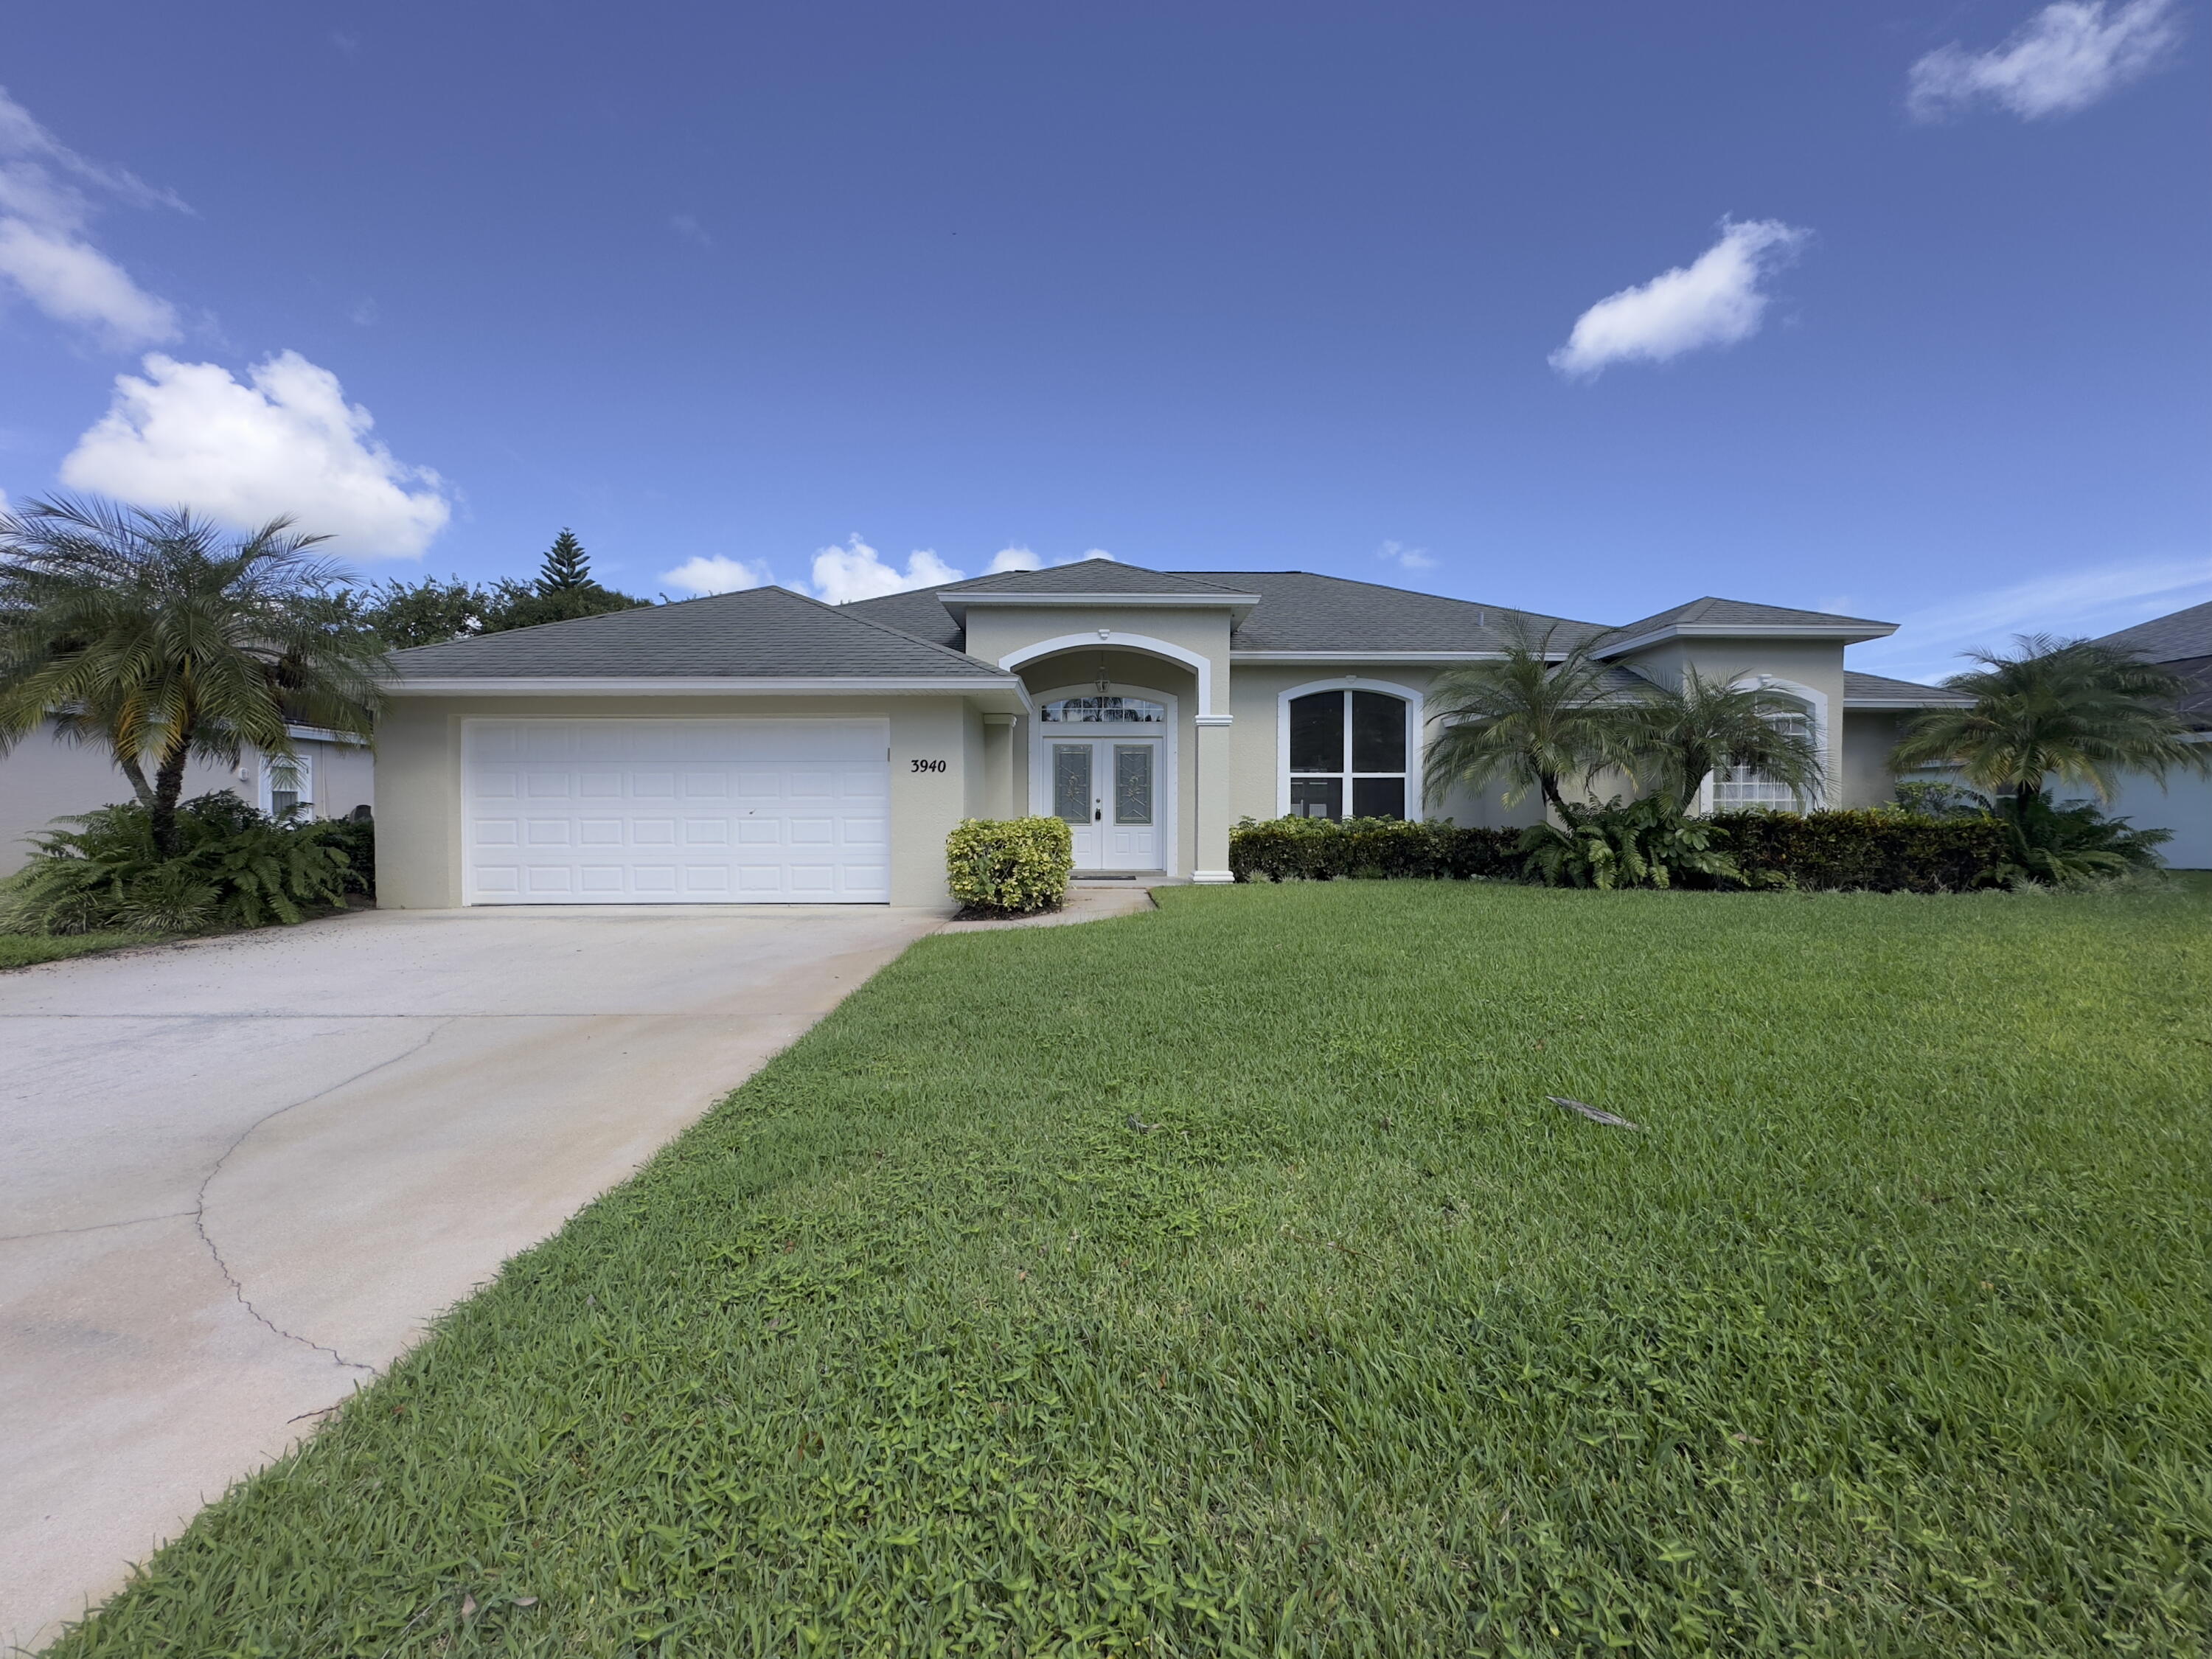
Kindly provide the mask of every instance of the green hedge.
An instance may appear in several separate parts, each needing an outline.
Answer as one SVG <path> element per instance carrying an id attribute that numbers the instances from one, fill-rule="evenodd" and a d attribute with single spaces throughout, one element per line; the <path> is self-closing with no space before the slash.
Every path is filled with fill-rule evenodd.
<path id="1" fill-rule="evenodd" d="M 946 848 L 949 891 L 969 912 L 995 915 L 1015 915 L 1055 908 L 1064 902 L 1073 863 L 1070 826 L 1056 817 L 1033 817 L 1010 820 L 963 820 L 948 837 Z"/>
<path id="2" fill-rule="evenodd" d="M 1267 821 L 1243 820 L 1231 831 L 1229 867 L 1240 882 L 1291 879 L 1518 878 L 1522 860 L 1516 850 L 1519 830 L 1465 828 L 1445 822 L 1408 822 L 1382 817 L 1341 821 L 1287 817 Z"/>
<path id="3" fill-rule="evenodd" d="M 1799 815 L 1757 811 L 1718 814 L 1708 819 L 1711 848 L 1731 859 L 1753 888 L 1924 892 L 1959 891 L 1996 884 L 2006 847 L 2002 826 L 1991 818 L 1937 818 L 1885 811 L 1835 811 Z M 1330 820 L 1287 817 L 1239 823 L 1231 836 L 1230 866 L 1237 881 L 1328 880 L 1346 878 L 1525 878 L 1522 831 L 1382 819 Z"/>
<path id="4" fill-rule="evenodd" d="M 1848 890 L 1931 893 L 1964 890 L 1997 884 L 2008 847 L 2003 826 L 1992 817 L 1934 817 L 1891 811 L 1836 810 L 1804 814 L 1754 811 L 1715 814 L 1709 821 L 1714 829 L 1712 846 L 1731 857 L 1752 884 L 1817 890 Z"/>

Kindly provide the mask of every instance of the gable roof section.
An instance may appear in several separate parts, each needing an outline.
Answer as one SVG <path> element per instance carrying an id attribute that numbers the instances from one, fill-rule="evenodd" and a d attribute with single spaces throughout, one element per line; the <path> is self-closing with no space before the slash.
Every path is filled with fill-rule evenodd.
<path id="1" fill-rule="evenodd" d="M 2149 662 L 2175 662 L 2212 656 L 2212 600 L 2101 636 L 2095 643 L 2130 652 Z"/>
<path id="2" fill-rule="evenodd" d="M 879 680 L 904 683 L 1010 683 L 1015 678 L 937 642 L 910 635 L 886 623 L 776 587 L 764 587 L 507 631 L 395 653 L 393 690 L 402 692 L 428 684 L 550 680 L 820 681 Z"/>
<path id="3" fill-rule="evenodd" d="M 1144 572 L 1140 567 L 1117 567 L 1153 585 L 1124 591 L 1214 595 L 1257 594 L 1260 600 L 1233 626 L 1231 651 L 1310 655 L 1461 655 L 1497 653 L 1517 621 L 1525 620 L 1539 633 L 1555 625 L 1559 645 L 1601 635 L 1601 626 L 1347 579 L 1295 571 Z M 957 649 L 965 635 L 945 601 L 981 581 L 1000 584 L 1042 574 L 1066 580 L 1066 573 L 1107 564 L 1097 560 L 1042 573 L 1015 573 L 849 603 L 840 609 L 884 622 L 918 637 Z M 1183 588 L 1165 588 L 1165 580 L 1188 584 Z"/>
<path id="4" fill-rule="evenodd" d="M 1897 709 L 1966 705 L 1973 700 L 1969 696 L 1949 690 L 1847 669 L 1844 676 L 1844 701 L 1845 708 Z"/>
<path id="5" fill-rule="evenodd" d="M 1213 581 L 1237 580 L 1261 599 L 1231 635 L 1231 650 L 1239 653 L 1449 655 L 1499 653 L 1517 623 L 1526 623 L 1537 635 L 1556 626 L 1555 642 L 1562 647 L 1603 633 L 1597 625 L 1348 579 L 1294 571 L 1194 573 Z"/>
<path id="6" fill-rule="evenodd" d="M 1789 637 L 1836 638 L 1849 643 L 1887 636 L 1898 629 L 1896 623 L 1706 596 L 1618 628 L 1602 648 L 1607 655 L 1669 638 L 1739 635 Z"/>

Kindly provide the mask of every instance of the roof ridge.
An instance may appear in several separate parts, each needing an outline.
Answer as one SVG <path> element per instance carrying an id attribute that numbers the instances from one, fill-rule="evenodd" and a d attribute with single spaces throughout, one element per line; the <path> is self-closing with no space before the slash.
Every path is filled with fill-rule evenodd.
<path id="1" fill-rule="evenodd" d="M 983 582 L 1003 582 L 1008 578 L 1073 571 L 1083 565 L 1095 563 L 1109 565 L 1121 571 L 1150 575 L 1169 576 L 1197 583 L 1225 594 L 1239 592 L 1191 573 L 1167 570 L 1121 560 L 1096 560 L 1080 559 L 1027 570 L 994 571 L 938 586 L 937 592 L 964 589 Z M 1065 592 L 1081 590 L 1059 590 Z"/>

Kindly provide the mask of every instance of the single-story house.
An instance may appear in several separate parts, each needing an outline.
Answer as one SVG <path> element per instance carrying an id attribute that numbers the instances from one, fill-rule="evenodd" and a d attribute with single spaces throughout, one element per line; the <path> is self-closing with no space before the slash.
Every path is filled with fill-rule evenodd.
<path id="1" fill-rule="evenodd" d="M 2179 711 L 2193 730 L 2189 742 L 2212 746 L 2212 602 L 2206 602 L 2101 637 L 2097 642 L 2131 653 L 2144 661 L 2161 665 L 2184 681 Z M 2212 869 L 2212 778 L 2192 773 L 2170 774 L 2163 785 L 2144 774 L 2123 774 L 2118 790 L 2105 809 L 2141 828 L 2166 828 L 2173 838 L 2159 850 L 2170 867 L 2195 870 Z"/>
<path id="2" fill-rule="evenodd" d="M 1462 823 L 1528 823 L 1538 808 L 1462 792 L 1425 799 L 1421 776 L 1430 687 L 1442 671 L 1498 654 L 1516 628 L 1553 629 L 1559 643 L 1587 637 L 1621 673 L 1664 678 L 1683 667 L 1753 678 L 1794 699 L 1827 762 L 1827 798 L 1801 803 L 1756 775 L 1717 779 L 1705 805 L 1871 805 L 1891 798 L 1888 757 L 1902 719 L 1955 694 L 1845 670 L 1844 647 L 1893 633 L 1891 623 L 1708 597 L 1612 629 L 1382 586 L 1298 572 L 1163 571 L 1097 559 L 1037 571 L 1004 573 L 835 607 L 779 588 L 760 588 L 400 652 L 378 744 L 379 893 L 382 906 L 754 902 L 941 903 L 945 836 L 963 817 L 1055 813 L 1073 827 L 1078 870 L 1226 882 L 1231 824 L 1282 814 L 1452 817 Z"/>
<path id="3" fill-rule="evenodd" d="M 32 836 L 66 826 L 58 821 L 131 798 L 131 787 L 104 747 L 59 741 L 49 723 L 46 730 L 28 734 L 0 760 L 0 876 L 13 872 L 33 854 Z M 310 817 L 341 818 L 374 803 L 374 763 L 367 744 L 320 728 L 296 726 L 288 728 L 297 754 L 291 767 L 279 766 L 250 749 L 234 769 L 195 760 L 188 763 L 183 798 L 228 791 L 272 813 L 289 808 Z"/>

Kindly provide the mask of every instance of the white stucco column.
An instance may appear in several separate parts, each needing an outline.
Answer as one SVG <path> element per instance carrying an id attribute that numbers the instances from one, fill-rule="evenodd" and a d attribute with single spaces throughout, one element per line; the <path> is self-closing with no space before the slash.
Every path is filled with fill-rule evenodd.
<path id="1" fill-rule="evenodd" d="M 1229 839 L 1231 823 L 1231 714 L 1201 714 L 1196 716 L 1195 790 L 1195 855 L 1192 880 L 1200 884 L 1228 883 L 1233 879 L 1229 866 Z"/>
<path id="2" fill-rule="evenodd" d="M 1013 742 L 1015 715 L 1003 713 L 987 713 L 982 715 L 982 759 L 980 817 L 1001 819 L 1012 816 Z"/>

